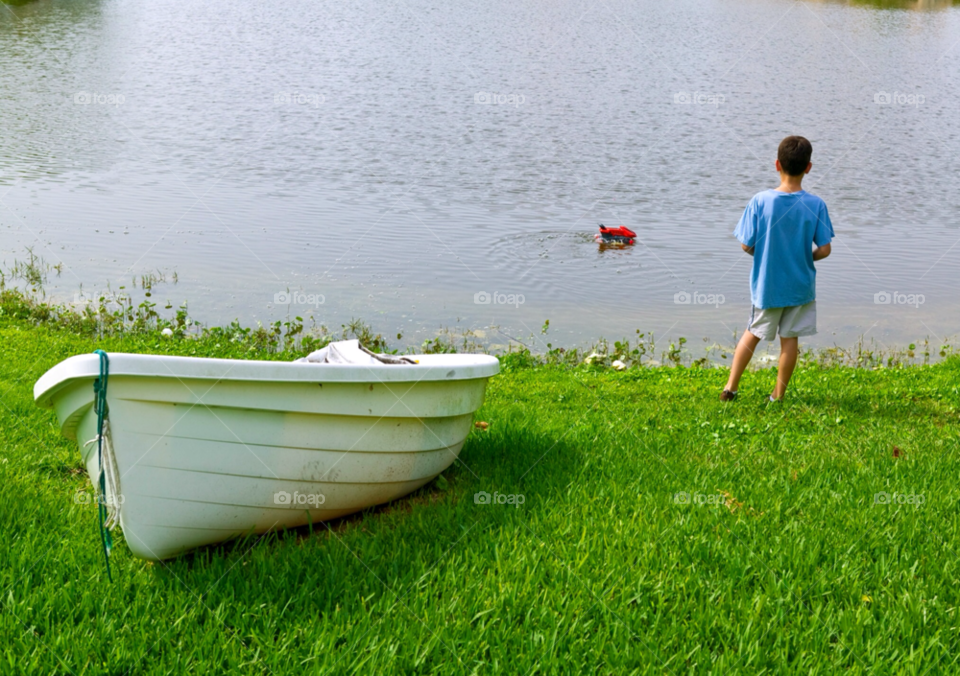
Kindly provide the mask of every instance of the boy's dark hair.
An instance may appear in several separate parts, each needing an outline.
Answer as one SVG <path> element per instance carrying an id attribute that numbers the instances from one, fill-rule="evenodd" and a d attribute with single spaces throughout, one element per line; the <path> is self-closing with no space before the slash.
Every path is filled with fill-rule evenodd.
<path id="1" fill-rule="evenodd" d="M 807 139 L 801 136 L 788 136 L 781 141 L 778 150 L 778 157 L 782 170 L 790 176 L 798 176 L 803 175 L 810 161 L 812 150 L 812 145 Z"/>

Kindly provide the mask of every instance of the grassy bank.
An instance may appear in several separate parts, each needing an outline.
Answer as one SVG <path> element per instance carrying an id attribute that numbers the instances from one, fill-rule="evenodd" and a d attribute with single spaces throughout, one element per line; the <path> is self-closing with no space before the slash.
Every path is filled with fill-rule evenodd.
<path id="1" fill-rule="evenodd" d="M 439 479 L 407 499 L 331 524 L 250 539 L 153 565 L 130 557 L 119 535 L 112 559 L 115 581 L 106 583 L 93 506 L 75 498 L 91 491 L 75 446 L 59 436 L 53 414 L 32 405 L 32 384 L 45 370 L 68 356 L 94 350 L 287 359 L 228 333 L 210 332 L 196 339 L 166 338 L 150 328 L 96 338 L 90 326 L 46 320 L 8 298 L 0 307 L 0 502 L 6 545 L 0 549 L 0 672 L 56 674 L 365 673 L 910 673 L 955 672 L 960 654 L 957 586 L 959 359 L 931 366 L 870 370 L 807 363 L 798 370 L 787 404 L 764 403 L 776 375 L 766 370 L 746 375 L 740 401 L 723 406 L 715 398 L 727 375 L 723 368 L 631 368 L 621 372 L 587 365 L 529 366 L 524 354 L 504 360 L 504 373 L 491 381 L 481 417 L 490 429 L 473 431 L 458 462 Z M 478 491 L 525 496 L 520 506 L 474 504 Z"/>

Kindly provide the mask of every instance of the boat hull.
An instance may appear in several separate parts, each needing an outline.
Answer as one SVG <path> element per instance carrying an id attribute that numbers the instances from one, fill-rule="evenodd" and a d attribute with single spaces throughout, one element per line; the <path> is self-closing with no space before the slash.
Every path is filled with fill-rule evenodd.
<path id="1" fill-rule="evenodd" d="M 326 521 L 399 498 L 431 481 L 458 457 L 477 409 L 482 406 L 487 378 L 499 368 L 493 358 L 475 355 L 471 368 L 461 368 L 471 355 L 428 355 L 424 366 L 342 367 L 310 364 L 276 370 L 277 364 L 266 362 L 260 373 L 231 374 L 229 360 L 195 360 L 199 362 L 222 362 L 221 375 L 209 368 L 192 377 L 184 357 L 165 375 L 162 362 L 130 368 L 134 355 L 111 355 L 111 364 L 120 363 L 109 375 L 107 400 L 111 446 L 119 482 L 119 522 L 130 550 L 139 557 L 160 561 L 194 548 L 243 535 Z M 38 381 L 38 402 L 56 410 L 64 435 L 77 440 L 90 477 L 99 476 L 96 443 L 86 444 L 97 436 L 92 374 Z"/>

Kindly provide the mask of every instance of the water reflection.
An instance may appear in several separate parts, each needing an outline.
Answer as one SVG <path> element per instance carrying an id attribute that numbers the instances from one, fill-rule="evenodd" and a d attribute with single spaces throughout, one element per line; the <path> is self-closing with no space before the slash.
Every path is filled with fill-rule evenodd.
<path id="1" fill-rule="evenodd" d="M 597 244 L 598 251 L 601 253 L 611 251 L 616 251 L 623 252 L 639 245 L 612 242 L 610 243 L 599 241 Z"/>

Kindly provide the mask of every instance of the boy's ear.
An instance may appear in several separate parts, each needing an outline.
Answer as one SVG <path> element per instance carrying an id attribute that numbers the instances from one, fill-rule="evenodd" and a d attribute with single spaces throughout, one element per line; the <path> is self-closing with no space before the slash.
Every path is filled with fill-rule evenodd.
<path id="1" fill-rule="evenodd" d="M 811 171 L 812 167 L 812 162 L 809 162 L 804 172 L 805 175 L 809 173 Z"/>
<path id="2" fill-rule="evenodd" d="M 778 173 L 782 173 L 782 170 L 781 165 L 779 159 L 778 159 L 776 160 L 775 161 L 775 166 L 776 170 Z"/>

